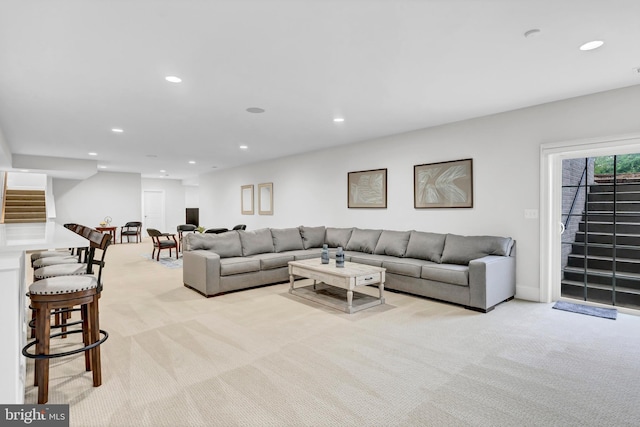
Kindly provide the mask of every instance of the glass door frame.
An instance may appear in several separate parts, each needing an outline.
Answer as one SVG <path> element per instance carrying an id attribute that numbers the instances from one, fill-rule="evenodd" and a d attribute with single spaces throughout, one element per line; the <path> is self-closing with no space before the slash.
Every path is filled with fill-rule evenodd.
<path id="1" fill-rule="evenodd" d="M 640 134 L 633 134 L 602 138 L 594 138 L 541 144 L 540 151 L 540 290 L 539 301 L 549 303 L 561 299 L 561 228 L 560 224 L 562 220 L 562 159 L 597 157 L 615 154 L 631 154 L 640 152 Z M 584 301 L 588 304 L 599 305 L 597 304 Z M 625 310 L 620 306 L 621 311 Z"/>

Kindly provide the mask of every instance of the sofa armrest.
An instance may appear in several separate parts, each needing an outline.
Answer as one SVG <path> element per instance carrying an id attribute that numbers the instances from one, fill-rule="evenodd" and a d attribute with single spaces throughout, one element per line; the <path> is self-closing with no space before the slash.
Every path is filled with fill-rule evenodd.
<path id="1" fill-rule="evenodd" d="M 217 253 L 207 250 L 196 250 L 192 251 L 185 251 L 183 254 L 183 281 L 184 285 L 192 288 L 206 296 L 217 295 L 220 291 L 220 257 Z"/>
<path id="2" fill-rule="evenodd" d="M 516 259 L 512 256 L 495 256 L 492 255 L 473 260 L 469 264 L 470 307 L 488 311 L 501 302 L 502 302 L 515 296 L 515 263 Z"/>

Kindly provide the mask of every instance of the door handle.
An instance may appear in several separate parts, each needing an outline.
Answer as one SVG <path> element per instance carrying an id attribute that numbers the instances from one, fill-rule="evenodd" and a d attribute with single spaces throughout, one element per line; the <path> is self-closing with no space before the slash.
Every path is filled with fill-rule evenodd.
<path id="1" fill-rule="evenodd" d="M 560 235 L 562 235 L 565 231 L 565 227 L 564 223 L 560 222 L 559 221 L 560 229 Z"/>

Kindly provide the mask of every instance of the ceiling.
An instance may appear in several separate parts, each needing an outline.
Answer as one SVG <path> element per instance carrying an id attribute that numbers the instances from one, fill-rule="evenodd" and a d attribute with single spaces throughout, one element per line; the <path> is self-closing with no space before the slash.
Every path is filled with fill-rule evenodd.
<path id="1" fill-rule="evenodd" d="M 105 171 L 141 173 L 145 177 L 189 179 L 201 174 L 278 157 L 345 144 L 640 83 L 640 1 L 636 0 L 245 0 L 216 1 L 210 0 L 0 0 L 0 127 L 12 154 L 96 161 Z M 585 53 L 577 48 L 591 40 L 605 40 L 603 47 Z M 182 77 L 182 83 L 166 82 L 168 75 Z M 539 29 L 538 36 L 524 37 L 525 31 Z M 265 113 L 246 112 L 251 107 L 263 108 Z"/>

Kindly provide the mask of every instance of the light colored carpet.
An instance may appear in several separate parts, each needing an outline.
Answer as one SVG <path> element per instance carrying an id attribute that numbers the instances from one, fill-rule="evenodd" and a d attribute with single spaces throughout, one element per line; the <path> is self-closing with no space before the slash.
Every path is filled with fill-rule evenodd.
<path id="1" fill-rule="evenodd" d="M 182 269 L 168 269 L 141 256 L 152 252 L 149 241 L 139 244 L 114 245 L 109 249 L 101 307 L 101 326 L 110 332 L 110 339 L 102 346 L 103 386 L 94 389 L 81 356 L 52 361 L 49 403 L 70 403 L 71 426 L 541 426 L 570 426 L 637 425 L 640 414 L 640 317 L 620 313 L 616 321 L 551 309 L 552 304 L 538 304 L 515 300 L 501 305 L 486 315 L 451 305 L 387 291 L 387 304 L 349 315 L 288 295 L 286 283 L 207 299 L 181 285 Z M 26 402 L 35 403 L 37 389 L 27 386 Z M 28 384 L 32 383 L 32 363 L 28 364 Z"/>

